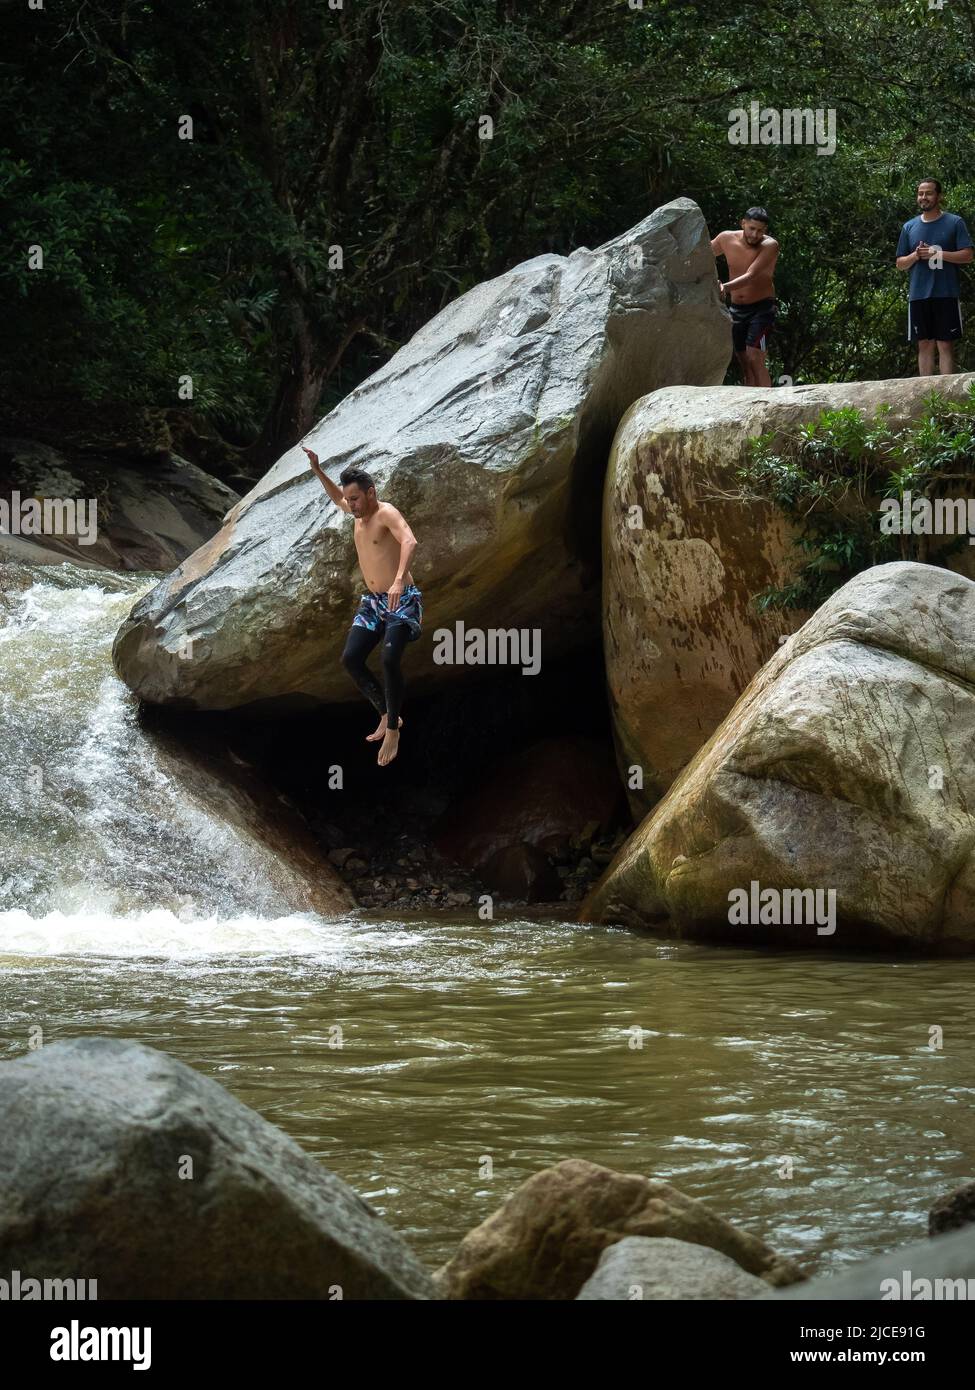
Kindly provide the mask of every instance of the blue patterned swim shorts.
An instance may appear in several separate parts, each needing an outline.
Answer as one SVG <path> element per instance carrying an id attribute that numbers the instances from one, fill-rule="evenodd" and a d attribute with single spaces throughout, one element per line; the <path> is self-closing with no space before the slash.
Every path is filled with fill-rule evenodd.
<path id="1" fill-rule="evenodd" d="M 413 583 L 405 588 L 395 611 L 391 613 L 388 606 L 386 592 L 375 594 L 368 592 L 363 594 L 353 620 L 353 626 L 364 628 L 370 631 L 377 631 L 384 625 L 402 622 L 409 627 L 409 641 L 415 641 L 420 637 L 423 612 L 421 592 Z"/>

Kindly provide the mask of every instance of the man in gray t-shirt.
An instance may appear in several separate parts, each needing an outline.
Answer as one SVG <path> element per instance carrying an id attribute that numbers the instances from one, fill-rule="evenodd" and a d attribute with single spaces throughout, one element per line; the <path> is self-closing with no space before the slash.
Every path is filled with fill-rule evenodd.
<path id="1" fill-rule="evenodd" d="M 949 374 L 955 371 L 953 343 L 962 336 L 962 326 L 957 265 L 969 264 L 973 258 L 973 243 L 963 218 L 941 209 L 941 183 L 930 177 L 919 182 L 917 192 L 918 216 L 905 223 L 901 231 L 896 254 L 896 268 L 910 271 L 908 319 L 908 340 L 918 343 L 918 375 L 935 375 L 934 356 L 937 345 L 940 374 Z"/>

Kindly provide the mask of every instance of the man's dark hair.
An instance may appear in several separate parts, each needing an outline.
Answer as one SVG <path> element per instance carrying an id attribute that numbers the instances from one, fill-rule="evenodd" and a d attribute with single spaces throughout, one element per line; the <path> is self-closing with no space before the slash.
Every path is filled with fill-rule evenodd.
<path id="1" fill-rule="evenodd" d="M 342 471 L 339 478 L 340 485 L 344 487 L 354 484 L 358 485 L 364 492 L 375 485 L 373 478 L 364 470 L 355 466 L 349 466 Z"/>
<path id="2" fill-rule="evenodd" d="M 938 195 L 940 198 L 942 191 L 942 184 L 937 178 L 929 177 L 919 179 L 918 188 L 923 184 L 933 184 L 935 187 Z"/>
<path id="3" fill-rule="evenodd" d="M 760 221 L 768 225 L 769 221 L 769 216 L 767 212 L 764 208 L 757 206 L 752 206 L 744 215 L 745 219 Z"/>

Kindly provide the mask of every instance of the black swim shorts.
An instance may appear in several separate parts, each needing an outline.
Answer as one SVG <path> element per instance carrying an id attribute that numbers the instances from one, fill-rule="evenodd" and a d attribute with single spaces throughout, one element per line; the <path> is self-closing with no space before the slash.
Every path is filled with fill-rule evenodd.
<path id="1" fill-rule="evenodd" d="M 952 341 L 962 337 L 962 319 L 959 299 L 955 297 L 933 297 L 908 301 L 908 342 L 923 340 Z"/>
<path id="2" fill-rule="evenodd" d="M 745 351 L 746 346 L 766 351 L 767 338 L 777 317 L 777 306 L 774 298 L 767 298 L 747 304 L 730 304 L 732 319 L 733 347 L 737 354 Z"/>

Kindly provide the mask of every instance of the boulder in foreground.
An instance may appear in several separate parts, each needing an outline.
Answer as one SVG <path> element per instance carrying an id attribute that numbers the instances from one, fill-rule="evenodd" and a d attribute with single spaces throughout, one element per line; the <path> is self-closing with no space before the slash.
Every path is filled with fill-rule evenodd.
<path id="1" fill-rule="evenodd" d="M 975 1224 L 975 1182 L 970 1182 L 955 1189 L 936 1201 L 929 1212 L 928 1221 L 928 1233 L 932 1237 Z"/>
<path id="2" fill-rule="evenodd" d="M 577 1296 L 579 1301 L 688 1300 L 735 1300 L 756 1298 L 768 1292 L 768 1283 L 746 1272 L 729 1256 L 704 1246 L 670 1238 L 627 1237 L 604 1250 L 595 1272 L 585 1283 Z"/>
<path id="3" fill-rule="evenodd" d="M 0 1267 L 26 1277 L 96 1279 L 98 1299 L 425 1299 L 433 1293 L 428 1275 L 399 1236 L 337 1176 L 308 1156 L 297 1144 L 212 1081 L 162 1052 L 133 1042 L 88 1038 L 55 1043 L 18 1060 L 0 1063 Z"/>
<path id="4" fill-rule="evenodd" d="M 436 1275 L 438 1290 L 445 1298 L 472 1300 L 574 1300 L 595 1269 L 604 1250 L 627 1236 L 666 1237 L 720 1251 L 742 1269 L 776 1287 L 802 1279 L 793 1262 L 777 1254 L 760 1239 L 735 1227 L 701 1203 L 663 1181 L 618 1172 L 586 1161 L 573 1159 L 563 1161 L 530 1177 L 495 1214 L 465 1236 L 453 1258 Z"/>

